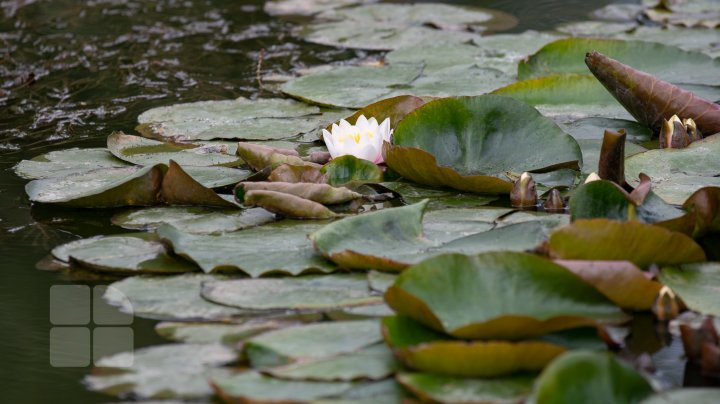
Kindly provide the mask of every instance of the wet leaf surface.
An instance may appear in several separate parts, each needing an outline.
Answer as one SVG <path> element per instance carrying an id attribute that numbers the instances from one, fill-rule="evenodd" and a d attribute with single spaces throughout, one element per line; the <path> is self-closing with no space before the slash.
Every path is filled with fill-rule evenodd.
<path id="1" fill-rule="evenodd" d="M 397 376 L 397 380 L 406 388 L 425 401 L 444 403 L 502 403 L 521 402 L 532 390 L 534 376 L 515 376 L 503 378 L 484 379 L 441 376 L 430 373 L 402 373 Z"/>
<path id="2" fill-rule="evenodd" d="M 706 314 L 720 316 L 720 300 L 718 292 L 720 288 L 720 264 L 716 263 L 702 263 L 698 264 L 686 264 L 675 267 L 667 267 L 662 269 L 660 276 L 660 281 L 670 287 L 674 292 L 678 294 L 690 309 Z"/>

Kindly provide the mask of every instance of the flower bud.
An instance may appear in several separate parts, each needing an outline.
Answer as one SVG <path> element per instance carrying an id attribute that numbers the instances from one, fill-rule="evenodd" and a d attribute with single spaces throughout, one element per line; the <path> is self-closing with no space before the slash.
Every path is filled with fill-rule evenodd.
<path id="1" fill-rule="evenodd" d="M 550 192 L 543 206 L 546 211 L 557 212 L 564 211 L 565 207 L 564 199 L 560 193 L 555 187 Z"/>
<path id="2" fill-rule="evenodd" d="M 677 149 L 686 147 L 692 142 L 685 126 L 677 115 L 673 115 L 669 120 L 665 120 L 660 131 L 660 148 L 670 148 Z"/>
<path id="3" fill-rule="evenodd" d="M 524 172 L 519 179 L 515 181 L 513 188 L 510 194 L 511 207 L 521 208 L 534 207 L 537 205 L 537 194 L 535 182 L 530 174 L 526 172 Z"/>

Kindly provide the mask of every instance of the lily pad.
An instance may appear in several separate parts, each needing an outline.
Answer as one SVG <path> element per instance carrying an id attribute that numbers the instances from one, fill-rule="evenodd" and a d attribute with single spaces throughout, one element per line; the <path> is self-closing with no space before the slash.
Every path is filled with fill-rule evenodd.
<path id="1" fill-rule="evenodd" d="M 435 248 L 431 248 L 428 252 L 448 252 L 466 254 L 470 255 L 493 251 L 531 251 L 540 245 L 543 241 L 547 239 L 550 232 L 554 225 L 543 221 L 529 221 L 500 227 L 487 231 L 467 236 L 450 241 Z"/>
<path id="2" fill-rule="evenodd" d="M 170 160 L 161 185 L 161 193 L 162 201 L 171 205 L 194 205 L 215 206 L 225 208 L 232 208 L 238 206 L 232 201 L 227 200 L 208 187 L 206 187 L 194 178 L 175 162 Z"/>
<path id="3" fill-rule="evenodd" d="M 368 183 L 377 183 L 382 181 L 383 173 L 377 165 L 367 160 L 357 158 L 351 155 L 346 155 L 338 158 L 334 159 L 324 166 L 320 171 L 327 178 L 327 182 L 333 186 L 340 186 L 351 182 Z"/>
<path id="4" fill-rule="evenodd" d="M 521 253 L 504 252 L 482 254 L 475 256 L 448 254 L 428 259 L 404 271 L 393 286 L 385 294 L 386 302 L 399 314 L 406 315 L 434 329 L 461 338 L 485 338 L 518 339 L 583 326 L 594 326 L 601 322 L 622 322 L 625 318 L 621 311 L 592 287 L 564 268 L 540 257 Z M 516 299 L 506 291 L 523 289 L 523 299 Z"/>
<path id="5" fill-rule="evenodd" d="M 677 28 L 641 26 L 630 33 L 619 35 L 618 39 L 627 39 L 653 42 L 657 42 L 678 47 L 684 50 L 702 52 L 713 58 L 720 56 L 720 45 L 717 40 L 717 34 L 716 30 L 698 28 L 694 29 L 685 28 L 681 29 Z"/>
<path id="6" fill-rule="evenodd" d="M 629 120 L 604 118 L 600 117 L 589 117 L 570 122 L 560 123 L 558 124 L 564 131 L 572 136 L 577 140 L 588 139 L 602 140 L 605 129 L 616 132 L 621 129 L 624 129 L 626 133 L 626 138 L 629 142 L 640 143 L 651 141 L 653 135 L 652 131 L 645 126 Z"/>
<path id="7" fill-rule="evenodd" d="M 248 314 L 239 309 L 212 303 L 200 297 L 202 283 L 207 281 L 229 279 L 224 277 L 196 274 L 188 274 L 179 276 L 159 277 L 131 277 L 111 284 L 102 298 L 109 304 L 117 307 L 120 311 L 142 317 L 155 319 L 187 321 L 198 320 L 227 320 Z"/>
<path id="8" fill-rule="evenodd" d="M 235 100 L 205 101 L 154 108 L 143 113 L 138 118 L 139 125 L 137 129 L 143 136 L 176 141 L 190 141 L 220 139 L 249 140 L 276 140 L 292 138 L 307 132 L 312 132 L 341 117 L 348 114 L 344 111 L 322 112 L 319 108 L 291 100 L 283 99 L 263 99 L 253 100 L 239 98 Z"/>
<path id="9" fill-rule="evenodd" d="M 430 373 L 401 373 L 395 377 L 402 385 L 425 402 L 452 403 L 512 403 L 521 402 L 531 393 L 534 379 L 533 375 L 523 375 L 489 379 L 465 378 L 442 376 Z"/>
<path id="10" fill-rule="evenodd" d="M 268 14 L 272 16 L 300 15 L 305 16 L 310 16 L 324 11 L 358 5 L 372 3 L 378 0 L 287 0 L 273 0 L 265 3 L 263 10 Z"/>
<path id="11" fill-rule="evenodd" d="M 716 157 L 720 151 L 720 136 L 714 135 L 693 143 L 683 149 L 657 149 L 638 154 L 626 159 L 625 164 L 626 177 L 632 179 L 638 178 L 641 171 L 652 178 L 652 187 L 654 192 L 668 203 L 680 205 L 695 192 L 706 186 L 720 186 L 720 163 Z M 638 180 L 631 180 L 630 185 L 636 185 Z"/>
<path id="12" fill-rule="evenodd" d="M 492 10 L 429 3 L 431 4 L 373 4 L 346 9 L 330 10 L 317 16 L 320 22 L 310 25 L 299 31 L 299 35 L 306 41 L 320 44 L 345 48 L 354 48 L 374 50 L 389 50 L 425 42 L 459 42 L 470 41 L 476 34 L 467 31 L 481 32 L 489 28 L 500 29 L 510 28 L 517 22 L 512 16 Z"/>
<path id="13" fill-rule="evenodd" d="M 202 322 L 198 323 L 188 322 L 163 322 L 156 325 L 155 330 L 160 336 L 171 341 L 196 344 L 215 344 L 234 345 L 241 341 L 262 333 L 291 325 L 294 323 L 272 320 L 251 320 L 241 324 L 213 323 Z"/>
<path id="14" fill-rule="evenodd" d="M 115 157 L 136 165 L 168 164 L 171 159 L 181 165 L 194 166 L 238 166 L 243 162 L 236 156 L 229 153 L 227 149 L 220 146 L 206 147 L 186 144 L 182 145 L 164 142 L 126 134 L 122 132 L 113 132 L 107 139 L 107 148 Z"/>
<path id="15" fill-rule="evenodd" d="M 683 203 L 683 208 L 686 213 L 680 217 L 670 218 L 663 218 L 666 220 L 657 224 L 675 231 L 680 231 L 695 238 L 701 237 L 708 233 L 720 232 L 720 188 L 716 187 L 701 188 Z"/>
<path id="16" fill-rule="evenodd" d="M 197 270 L 196 265 L 168 254 L 165 247 L 158 241 L 146 240 L 136 237 L 112 236 L 114 237 L 96 237 L 74 241 L 55 248 L 52 253 L 57 259 L 74 262 L 97 271 L 125 273 L 154 273 L 167 274 L 193 272 Z"/>
<path id="17" fill-rule="evenodd" d="M 367 276 L 370 289 L 376 292 L 384 294 L 387 290 L 397 279 L 397 275 L 376 271 L 369 271 Z"/>
<path id="18" fill-rule="evenodd" d="M 63 177 L 42 179 L 32 181 L 25 186 L 31 201 L 75 207 L 89 207 L 102 208 L 122 206 L 132 206 L 153 205 L 157 203 L 157 195 L 160 188 L 165 168 L 161 165 L 142 167 L 105 168 L 69 175 Z"/>
<path id="19" fill-rule="evenodd" d="M 720 316 L 720 301 L 718 292 L 720 289 L 720 264 L 716 263 L 704 263 L 702 264 L 686 264 L 675 267 L 671 267 L 663 268 L 660 275 L 660 281 L 670 287 L 674 292 L 678 294 L 689 308 L 702 313 L 716 316 Z"/>
<path id="20" fill-rule="evenodd" d="M 175 253 L 188 258 L 199 265 L 205 272 L 220 271 L 241 271 L 253 277 L 274 273 L 282 273 L 295 275 L 309 271 L 322 272 L 331 272 L 334 266 L 315 254 L 307 235 L 319 229 L 322 225 L 314 224 L 300 224 L 289 221 L 282 221 L 267 225 L 219 235 L 204 235 L 184 232 L 170 225 L 164 225 L 158 228 L 158 235 L 171 243 Z"/>
<path id="21" fill-rule="evenodd" d="M 314 360 L 268 369 L 265 373 L 277 378 L 295 380 L 324 381 L 382 380 L 395 373 L 399 366 L 392 353 L 385 345 L 380 344 L 364 348 L 358 351 L 340 355 L 333 357 Z"/>
<path id="22" fill-rule="evenodd" d="M 244 402 L 267 403 L 290 402 L 312 402 L 319 399 L 339 396 L 349 391 L 354 385 L 349 382 L 315 382 L 282 380 L 263 375 L 254 371 L 248 371 L 234 375 L 212 378 L 211 383 L 217 395 L 227 402 Z"/>
<path id="23" fill-rule="evenodd" d="M 127 229 L 140 230 L 154 230 L 163 224 L 169 224 L 182 232 L 198 234 L 214 234 L 232 232 L 269 223 L 275 221 L 275 215 L 263 209 L 257 208 L 238 210 L 225 210 L 202 207 L 155 207 L 129 211 L 114 216 L 112 220 L 113 224 Z"/>
<path id="24" fill-rule="evenodd" d="M 382 100 L 366 106 L 357 111 L 352 115 L 344 120 L 353 123 L 362 115 L 369 119 L 372 117 L 376 118 L 377 122 L 381 123 L 386 119 L 390 119 L 390 127 L 394 129 L 397 125 L 405 116 L 423 105 L 426 101 L 421 98 L 409 95 L 402 95 Z M 331 131 L 330 126 L 326 130 Z"/>
<path id="25" fill-rule="evenodd" d="M 431 187 L 426 187 L 407 182 L 399 181 L 395 182 L 386 182 L 379 184 L 399 195 L 406 204 L 415 204 L 425 199 L 429 199 L 428 209 L 457 208 L 468 208 L 484 206 L 489 204 L 497 199 L 496 197 L 469 193 L 462 193 L 449 189 L 439 189 Z M 494 211 L 498 217 L 511 211 L 498 208 Z"/>
<path id="26" fill-rule="evenodd" d="M 653 395 L 641 401 L 641 404 L 680 404 L 684 403 L 703 404 L 714 404 L 717 400 L 717 398 L 720 393 L 720 389 L 714 388 L 699 388 L 685 388 L 661 392 Z"/>
<path id="27" fill-rule="evenodd" d="M 512 82 L 511 78 L 498 70 L 470 65 L 459 65 L 435 71 L 425 71 L 422 64 L 399 64 L 378 67 L 354 66 L 340 67 L 296 78 L 284 84 L 280 89 L 286 94 L 314 104 L 352 108 L 361 108 L 389 98 L 405 95 L 444 97 L 467 95 L 477 95 L 485 93 Z"/>
<path id="28" fill-rule="evenodd" d="M 66 176 L 72 174 L 77 174 L 102 168 L 114 168 L 127 167 L 128 164 L 116 158 L 106 148 L 90 148 L 86 149 L 74 148 L 55 151 L 38 156 L 30 160 L 23 160 L 13 167 L 14 172 L 22 178 L 30 180 Z"/>
<path id="29" fill-rule="evenodd" d="M 533 399 L 537 402 L 553 404 L 580 402 L 587 402 L 589 396 L 594 402 L 603 403 L 623 402 L 627 403 L 639 401 L 653 393 L 651 385 L 636 371 L 629 366 L 620 362 L 610 353 L 604 353 L 575 351 L 566 353 L 546 368 L 537 380 Z"/>
<path id="30" fill-rule="evenodd" d="M 342 354 L 354 352 L 382 341 L 378 320 L 364 320 L 360 321 L 327 322 L 290 327 L 265 333 L 246 341 L 243 351 L 254 368 L 272 367 L 294 363 L 303 363 L 310 359 L 330 358 Z"/>
<path id="31" fill-rule="evenodd" d="M 303 312 L 309 311 L 313 312 L 333 310 L 338 308 L 368 305 L 382 303 L 382 298 L 370 291 L 365 275 L 356 274 L 340 275 L 309 276 L 292 278 L 239 279 L 228 281 L 208 282 L 203 285 L 202 296 L 209 301 L 228 306 L 257 311 L 288 310 Z"/>
<path id="32" fill-rule="evenodd" d="M 652 280 L 649 274 L 641 270 L 631 263 L 626 261 L 567 261 L 559 260 L 555 262 L 565 267 L 582 278 L 597 289 L 610 300 L 622 308 L 634 310 L 650 310 L 657 297 L 662 285 Z"/>
<path id="33" fill-rule="evenodd" d="M 93 374 L 85 378 L 85 383 L 91 391 L 100 391 L 120 396 L 129 395 L 143 399 L 157 399 L 180 398 L 188 399 L 209 398 L 213 393 L 207 381 L 209 377 L 230 373 L 218 367 L 237 361 L 237 353 L 228 347 L 212 344 L 174 344 L 155 346 L 117 354 L 96 360 Z"/>
<path id="34" fill-rule="evenodd" d="M 653 75 L 662 80 L 676 83 L 716 85 L 720 84 L 720 62 L 702 53 L 685 51 L 676 47 L 650 42 L 587 38 L 569 38 L 556 41 L 545 46 L 539 51 L 518 65 L 518 75 L 521 80 L 554 74 L 567 73 L 583 74 L 588 72 L 584 60 L 585 54 L 591 51 L 597 51 L 630 66 Z"/>
<path id="35" fill-rule="evenodd" d="M 582 163 L 580 149 L 575 140 L 527 104 L 503 96 L 488 95 L 484 96 L 437 100 L 427 104 L 405 117 L 393 134 L 394 145 L 384 151 L 385 159 L 389 167 L 404 177 L 419 183 L 433 186 L 444 185 L 458 189 L 479 192 L 509 192 L 510 184 L 497 178 L 506 172 L 549 171 L 560 168 L 579 168 Z M 479 178 L 478 184 L 472 184 L 473 178 Z"/>
<path id="36" fill-rule="evenodd" d="M 689 237 L 681 233 L 671 231 L 659 226 L 637 222 L 621 222 L 605 219 L 583 219 L 556 230 L 551 234 L 548 243 L 549 256 L 562 259 L 603 260 L 622 260 L 629 261 L 643 269 L 652 264 L 663 265 L 671 265 L 704 261 L 706 257 L 701 247 Z"/>

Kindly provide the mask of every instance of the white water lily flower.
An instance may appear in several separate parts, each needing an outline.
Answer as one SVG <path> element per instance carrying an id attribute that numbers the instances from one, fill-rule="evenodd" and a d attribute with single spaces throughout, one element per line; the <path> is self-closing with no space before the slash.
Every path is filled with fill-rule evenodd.
<path id="1" fill-rule="evenodd" d="M 377 164 L 384 162 L 382 155 L 382 147 L 384 140 L 389 142 L 393 131 L 390 127 L 390 121 L 387 117 L 380 125 L 374 117 L 368 119 L 361 114 L 353 126 L 345 120 L 341 120 L 339 125 L 333 124 L 331 128 L 331 133 L 323 128 L 323 138 L 330 154 L 333 159 L 345 155 L 352 155 L 358 158 L 367 160 Z"/>

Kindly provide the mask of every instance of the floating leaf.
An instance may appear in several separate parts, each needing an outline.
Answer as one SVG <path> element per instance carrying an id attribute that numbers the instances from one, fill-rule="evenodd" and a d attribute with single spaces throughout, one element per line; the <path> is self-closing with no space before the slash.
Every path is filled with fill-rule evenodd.
<path id="1" fill-rule="evenodd" d="M 624 318 L 622 312 L 592 287 L 564 268 L 540 257 L 521 253 L 502 252 L 468 256 L 456 254 L 448 254 L 428 259 L 404 271 L 393 286 L 385 294 L 386 302 L 399 314 L 408 316 L 434 329 L 461 338 L 502 338 L 515 339 L 583 326 L 593 326 L 601 322 L 621 322 Z M 523 299 L 517 299 L 511 294 L 507 294 L 511 290 L 523 290 Z"/>
<path id="2" fill-rule="evenodd" d="M 146 137 L 165 138 L 175 141 L 186 141 L 220 139 L 257 140 L 269 140 L 286 139 L 324 127 L 328 121 L 334 121 L 336 115 L 347 115 L 346 111 L 323 113 L 316 107 L 286 99 L 263 99 L 253 100 L 239 98 L 235 100 L 205 101 L 155 108 L 142 113 L 138 118 L 139 125 L 137 130 Z"/>
<path id="3" fill-rule="evenodd" d="M 434 186 L 444 185 L 463 190 L 493 193 L 509 192 L 510 183 L 494 177 L 502 175 L 506 172 L 547 171 L 565 167 L 579 168 L 581 161 L 580 149 L 575 140 L 530 106 L 507 97 L 487 95 L 485 96 L 437 100 L 429 103 L 407 116 L 398 126 L 393 136 L 394 146 L 386 146 L 384 153 L 388 166 L 406 178 L 422 184 Z M 476 178 L 480 184 L 471 184 Z"/>
<path id="4" fill-rule="evenodd" d="M 247 170 L 225 167 L 215 167 L 185 166 L 181 169 L 194 180 L 204 187 L 213 189 L 227 187 L 235 184 L 248 178 L 253 173 Z"/>
<path id="5" fill-rule="evenodd" d="M 116 306 L 122 312 L 145 318 L 186 321 L 199 320 L 226 320 L 247 314 L 247 312 L 234 308 L 212 303 L 201 298 L 200 294 L 202 282 L 229 278 L 215 276 L 195 274 L 177 276 L 159 277 L 130 277 L 120 281 L 112 283 L 102 298 L 111 305 Z"/>
<path id="6" fill-rule="evenodd" d="M 399 365 L 388 348 L 383 345 L 374 345 L 355 352 L 340 355 L 333 357 L 307 361 L 269 369 L 265 372 L 274 377 L 282 379 L 318 381 L 380 380 L 388 377 L 395 373 Z"/>
<path id="7" fill-rule="evenodd" d="M 680 231 L 695 238 L 701 237 L 710 232 L 720 232 L 720 188 L 716 187 L 701 188 L 683 203 L 683 208 L 687 213 L 683 216 L 661 222 L 657 225 L 676 231 Z"/>
<path id="8" fill-rule="evenodd" d="M 278 182 L 242 182 L 236 187 L 235 192 L 238 199 L 242 200 L 247 193 L 259 190 L 270 191 L 289 194 L 297 196 L 301 198 L 327 205 L 345 203 L 356 199 L 363 198 L 363 195 L 352 191 L 344 187 L 335 187 L 325 184 L 317 184 L 299 183 L 301 184 Z"/>
<path id="9" fill-rule="evenodd" d="M 399 382 L 424 402 L 453 403 L 509 403 L 522 402 L 526 396 L 530 395 L 533 386 L 534 376 L 528 375 L 523 375 L 491 379 L 461 378 L 446 376 L 442 376 L 430 373 L 401 373 L 396 377 Z"/>
<path id="10" fill-rule="evenodd" d="M 48 203 L 74 207 L 83 207 L 104 208 L 122 206 L 133 206 L 152 205 L 157 203 L 157 195 L 160 188 L 164 171 L 164 165 L 142 167 L 104 168 L 60 177 L 35 180 L 26 185 L 26 189 L 31 201 L 42 203 Z"/>
<path id="11" fill-rule="evenodd" d="M 649 42 L 591 38 L 567 38 L 555 41 L 545 46 L 536 53 L 520 63 L 518 67 L 518 75 L 521 80 L 554 74 L 567 73 L 583 74 L 587 72 L 587 68 L 583 62 L 585 55 L 589 52 L 599 52 L 628 65 L 658 77 L 663 80 L 678 83 L 716 85 L 720 84 L 720 63 L 701 53 L 685 51 L 675 47 L 662 44 Z"/>
<path id="12" fill-rule="evenodd" d="M 213 369 L 235 361 L 237 357 L 236 352 L 226 346 L 211 344 L 174 344 L 149 347 L 121 353 L 95 360 L 95 367 L 92 375 L 86 377 L 84 381 L 90 390 L 99 391 L 121 396 L 130 395 L 142 399 L 159 399 L 178 398 L 191 399 L 208 398 L 213 394 L 206 378 L 229 373 L 221 369 Z"/>
<path id="13" fill-rule="evenodd" d="M 406 204 L 415 204 L 425 199 L 429 199 L 428 209 L 451 208 L 467 208 L 483 206 L 495 201 L 497 197 L 473 194 L 467 194 L 448 189 L 440 189 L 420 186 L 412 183 L 399 181 L 397 182 L 386 182 L 379 184 L 399 195 Z M 509 209 L 502 209 L 498 208 L 494 210 L 497 218 L 511 211 Z M 487 212 L 491 212 L 488 208 Z"/>
<path id="14" fill-rule="evenodd" d="M 467 236 L 450 241 L 435 248 L 431 248 L 429 252 L 448 252 L 466 254 L 470 255 L 493 251 L 531 251 L 541 244 L 548 236 L 553 225 L 542 221 L 529 221 L 496 228 L 491 230 Z"/>
<path id="15" fill-rule="evenodd" d="M 378 320 L 363 320 L 361 321 L 328 322 L 289 327 L 262 334 L 247 341 L 244 346 L 244 352 L 253 367 L 260 368 L 271 367 L 315 359 L 334 357 L 340 354 L 355 352 L 362 348 L 381 342 L 380 326 Z"/>
<path id="16" fill-rule="evenodd" d="M 343 185 L 351 182 L 362 183 L 375 183 L 382 182 L 383 177 L 383 173 L 377 165 L 365 159 L 359 159 L 351 155 L 347 155 L 334 159 L 324 166 L 320 171 L 325 177 L 330 185 L 337 186 Z"/>
<path id="17" fill-rule="evenodd" d="M 591 139 L 599 140 L 603 138 L 604 130 L 610 130 L 616 132 L 622 129 L 626 132 L 628 142 L 633 142 L 638 143 L 651 141 L 653 135 L 652 131 L 645 126 L 629 120 L 597 117 L 589 117 L 580 119 L 570 122 L 559 123 L 559 126 L 567 133 L 574 137 L 576 140 Z M 589 163 L 584 159 L 586 167 Z M 593 171 L 596 166 L 592 167 Z"/>
<path id="18" fill-rule="evenodd" d="M 553 404 L 583 402 L 587 402 L 590 396 L 594 402 L 603 403 L 626 403 L 637 402 L 654 393 L 651 385 L 637 372 L 629 366 L 619 362 L 611 353 L 586 352 L 577 351 L 566 353 L 546 368 L 536 382 L 534 394 L 534 402 Z"/>
<path id="19" fill-rule="evenodd" d="M 283 217 L 299 219 L 329 219 L 337 217 L 338 215 L 321 204 L 292 194 L 280 192 L 264 190 L 252 190 L 244 194 L 242 202 L 244 206 L 253 207 L 261 207 L 267 210 Z"/>
<path id="20" fill-rule="evenodd" d="M 264 332 L 274 330 L 294 324 L 286 321 L 286 322 L 275 320 L 255 320 L 240 324 L 212 323 L 202 322 L 198 323 L 186 322 L 163 322 L 156 325 L 155 330 L 158 334 L 164 338 L 172 341 L 197 344 L 217 344 L 234 345 L 239 342 Z"/>
<path id="21" fill-rule="evenodd" d="M 586 55 L 585 62 L 591 71 L 606 88 L 627 110 L 638 122 L 647 126 L 658 132 L 664 119 L 668 119 L 673 115 L 681 115 L 684 119 L 692 118 L 701 132 L 705 134 L 712 134 L 720 132 L 720 106 L 704 99 L 693 93 L 656 78 L 652 75 L 623 64 L 594 51 Z M 720 62 L 714 61 L 715 67 L 711 73 L 715 81 L 720 75 Z M 676 70 L 684 77 L 689 77 L 685 71 L 698 72 L 696 68 L 688 66 L 688 70 Z M 681 63 L 689 62 L 689 59 L 677 59 Z"/>
<path id="22" fill-rule="evenodd" d="M 376 292 L 381 293 L 385 293 L 388 288 L 396 281 L 397 275 L 372 270 L 368 272 L 368 282 L 370 289 Z"/>
<path id="23" fill-rule="evenodd" d="M 122 132 L 113 132 L 107 139 L 107 148 L 115 157 L 133 164 L 140 165 L 168 164 L 171 159 L 181 165 L 196 166 L 236 166 L 243 163 L 238 157 L 228 153 L 227 148 L 221 147 L 208 147 L 186 144 L 176 144 L 158 141 L 137 136 L 129 135 Z"/>
<path id="24" fill-rule="evenodd" d="M 263 10 L 268 14 L 272 16 L 298 15 L 307 16 L 313 15 L 324 11 L 364 4 L 377 2 L 374 0 L 273 0 L 265 3 Z"/>
<path id="25" fill-rule="evenodd" d="M 144 240 L 138 237 L 118 236 L 97 237 L 73 241 L 53 249 L 54 257 L 66 262 L 71 261 L 97 271 L 137 273 L 157 273 L 166 274 L 192 272 L 198 268 L 193 264 L 168 254 L 165 248 L 160 242 L 153 240 Z"/>
<path id="26" fill-rule="evenodd" d="M 309 167 L 318 169 L 322 166 L 314 163 L 306 162 L 297 156 L 280 153 L 278 150 L 268 146 L 241 142 L 238 145 L 237 153 L 250 167 L 256 171 L 261 171 L 267 167 L 273 170 L 285 164 L 292 165 Z"/>
<path id="27" fill-rule="evenodd" d="M 181 231 L 189 233 L 206 234 L 213 234 L 231 232 L 270 223 L 275 221 L 275 215 L 261 208 L 223 210 L 204 207 L 154 207 L 138 210 L 134 210 L 115 215 L 112 219 L 113 224 L 127 229 L 142 230 L 154 230 L 163 224 L 169 224 Z"/>
<path id="28" fill-rule="evenodd" d="M 208 282 L 203 286 L 202 296 L 209 301 L 229 306 L 250 310 L 266 310 L 325 311 L 345 307 L 360 306 L 380 303 L 382 298 L 372 293 L 369 288 L 365 276 L 353 274 L 354 275 L 337 275 L 309 276 L 294 278 L 239 279 L 231 281 Z"/>
<path id="29" fill-rule="evenodd" d="M 174 252 L 195 262 L 206 272 L 221 270 L 237 270 L 242 271 L 253 277 L 271 273 L 283 273 L 295 275 L 311 270 L 325 272 L 333 271 L 334 266 L 315 254 L 306 235 L 322 227 L 316 224 L 297 224 L 286 220 L 272 224 L 220 235 L 202 235 L 186 233 L 170 225 L 163 225 L 157 231 L 159 236 L 169 241 L 172 245 Z M 278 253 L 278 249 L 282 249 L 282 253 Z"/>
<path id="30" fill-rule="evenodd" d="M 73 148 L 55 151 L 38 156 L 30 160 L 23 160 L 13 167 L 14 172 L 22 178 L 31 180 L 54 177 L 63 177 L 72 174 L 77 174 L 103 168 L 114 168 L 127 167 L 128 164 L 114 157 L 107 149 L 101 148 L 90 148 L 86 149 Z"/>
<path id="31" fill-rule="evenodd" d="M 691 309 L 702 313 L 716 316 L 720 316 L 720 299 L 718 299 L 718 288 L 720 284 L 720 264 L 716 263 L 704 263 L 700 264 L 685 264 L 678 267 L 671 267 L 663 268 L 660 274 L 660 281 L 668 286 L 681 297 L 684 303 Z"/>
<path id="32" fill-rule="evenodd" d="M 269 181 L 278 182 L 301 183 L 327 183 L 328 181 L 326 176 L 321 172 L 319 168 L 310 166 L 302 166 L 287 164 L 283 164 L 272 170 L 268 178 Z"/>
<path id="33" fill-rule="evenodd" d="M 605 260 L 628 260 L 643 269 L 654 263 L 660 265 L 670 265 L 693 262 L 705 261 L 705 254 L 699 245 L 690 238 L 682 233 L 674 232 L 658 226 L 636 222 L 620 222 L 604 219 L 583 219 L 556 230 L 551 234 L 548 244 L 549 253 L 553 257 L 562 259 Z"/>
<path id="34" fill-rule="evenodd" d="M 684 149 L 657 149 L 638 154 L 625 160 L 626 175 L 632 185 L 636 185 L 639 174 L 644 173 L 652 178 L 652 187 L 654 192 L 668 203 L 681 205 L 694 193 L 703 187 L 710 186 L 720 186 L 720 163 L 716 157 L 720 150 L 720 136 L 716 135 L 694 142 Z"/>
<path id="35" fill-rule="evenodd" d="M 352 388 L 353 384 L 348 382 L 317 382 L 280 380 L 252 371 L 247 371 L 235 375 L 220 377 L 215 377 L 211 379 L 212 386 L 218 396 L 226 402 L 280 403 L 278 402 L 310 402 L 324 398 L 335 397 L 347 392 Z"/>
<path id="36" fill-rule="evenodd" d="M 714 404 L 717 400 L 718 394 L 720 394 L 720 389 L 714 388 L 699 388 L 685 388 L 660 392 L 646 398 L 639 403 L 644 404 L 675 404 L 682 403 L 705 404 Z"/>
<path id="37" fill-rule="evenodd" d="M 469 96 L 482 94 L 510 83 L 512 79 L 498 70 L 470 65 L 459 65 L 435 71 L 425 71 L 423 64 L 394 64 L 380 67 L 356 66 L 338 67 L 294 79 L 284 84 L 280 89 L 286 94 L 315 104 L 346 107 L 358 109 L 391 98 L 406 95 L 433 97 Z"/>
<path id="38" fill-rule="evenodd" d="M 668 45 L 676 46 L 684 50 L 701 52 L 715 58 L 720 54 L 720 48 L 717 44 L 717 30 L 697 28 L 696 29 L 684 28 L 680 29 L 667 27 L 645 26 L 640 26 L 630 33 L 626 33 L 618 36 L 618 39 L 628 39 L 662 43 Z"/>
<path id="39" fill-rule="evenodd" d="M 317 17 L 321 22 L 310 25 L 299 31 L 300 36 L 307 41 L 319 44 L 347 48 L 354 48 L 374 50 L 389 50 L 425 42 L 462 42 L 470 40 L 476 35 L 466 31 L 480 32 L 488 28 L 505 29 L 514 26 L 516 21 L 512 16 L 495 11 L 478 8 L 471 8 L 440 4 L 373 4 L 350 8 L 326 11 Z"/>
<path id="40" fill-rule="evenodd" d="M 426 102 L 421 98 L 409 95 L 401 95 L 376 102 L 361 108 L 345 120 L 352 123 L 356 122 L 358 118 L 362 115 L 369 119 L 372 117 L 376 118 L 377 122 L 381 123 L 386 119 L 390 119 L 390 128 L 395 128 L 402 119 L 407 115 L 423 105 Z"/>
<path id="41" fill-rule="evenodd" d="M 559 260 L 555 262 L 565 267 L 582 278 L 597 289 L 610 300 L 622 308 L 634 310 L 650 310 L 660 290 L 662 285 L 650 279 L 649 274 L 642 271 L 630 262 L 624 261 L 571 261 Z"/>
<path id="42" fill-rule="evenodd" d="M 162 199 L 165 203 L 173 205 L 197 205 L 214 206 L 226 208 L 230 208 L 237 207 L 237 205 L 224 199 L 212 190 L 202 185 L 187 173 L 174 161 L 170 160 L 169 165 L 162 182 L 161 191 Z"/>

